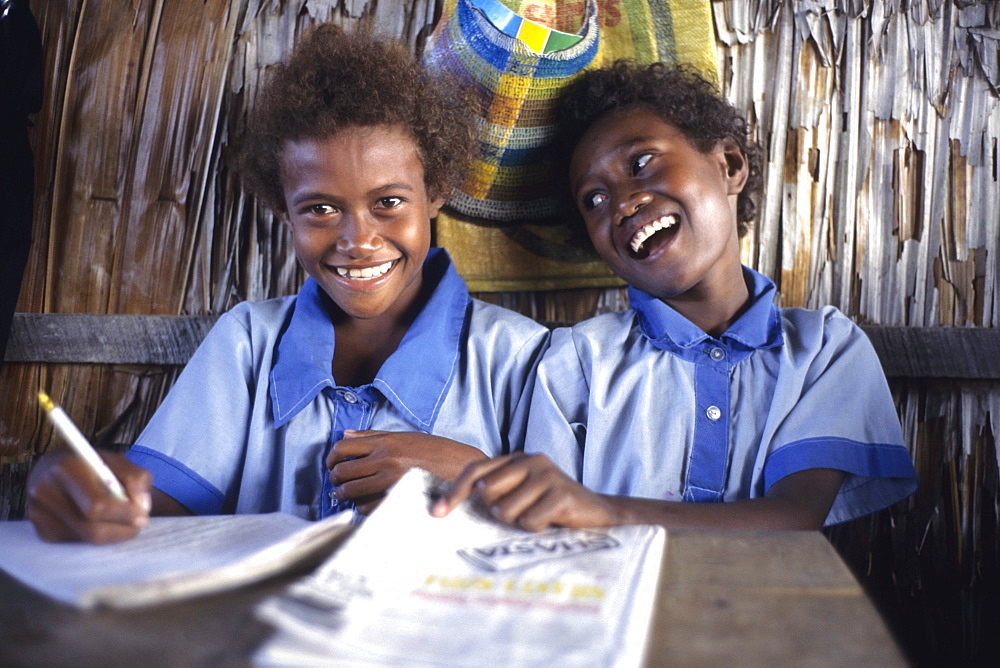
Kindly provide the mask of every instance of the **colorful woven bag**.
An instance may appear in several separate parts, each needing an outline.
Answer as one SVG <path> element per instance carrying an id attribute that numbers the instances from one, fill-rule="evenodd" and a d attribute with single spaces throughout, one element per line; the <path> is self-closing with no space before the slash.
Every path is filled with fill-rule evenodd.
<path id="1" fill-rule="evenodd" d="M 448 248 L 472 291 L 539 289 L 612 285 L 619 283 L 590 251 L 574 242 L 578 234 L 557 217 L 556 195 L 544 149 L 555 127 L 554 109 L 561 87 L 580 72 L 626 56 L 641 61 L 691 62 L 710 77 L 716 77 L 715 46 L 709 2 L 698 0 L 445 0 L 442 16 L 425 46 L 423 59 L 432 68 L 450 73 L 472 89 L 477 102 L 471 111 L 479 122 L 479 145 L 462 188 L 451 197 L 437 221 L 437 243 Z"/>
<path id="2" fill-rule="evenodd" d="M 555 127 L 554 105 L 563 84 L 593 62 L 599 49 L 595 2 L 589 2 L 581 31 L 576 35 L 557 32 L 523 19 L 495 0 L 458 0 L 456 7 L 431 38 L 425 51 L 425 61 L 433 68 L 445 70 L 470 86 L 475 93 L 476 107 L 472 110 L 479 122 L 479 145 L 462 187 L 447 204 L 459 216 L 501 223 L 538 221 L 556 214 L 549 167 L 543 150 Z M 532 39 L 529 45 L 521 37 Z M 554 45 L 567 46 L 557 50 Z"/>

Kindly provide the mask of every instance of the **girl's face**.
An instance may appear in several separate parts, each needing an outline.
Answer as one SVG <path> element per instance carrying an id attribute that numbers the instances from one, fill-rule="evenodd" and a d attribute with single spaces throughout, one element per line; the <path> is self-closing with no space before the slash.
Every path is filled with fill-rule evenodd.
<path id="1" fill-rule="evenodd" d="M 429 199 L 424 182 L 424 170 L 415 141 L 402 126 L 350 127 L 328 137 L 286 141 L 282 157 L 282 176 L 287 222 L 291 229 L 296 254 L 301 265 L 348 317 L 361 320 L 384 319 L 387 324 L 407 311 L 421 291 L 422 266 L 430 245 L 430 219 L 437 215 L 444 199 Z"/>
<path id="2" fill-rule="evenodd" d="M 711 299 L 743 283 L 736 218 L 736 201 L 746 179 L 746 160 L 737 146 L 721 142 L 707 154 L 696 150 L 678 128 L 665 121 L 654 110 L 639 106 L 615 111 L 597 120 L 586 132 L 575 149 L 569 171 L 572 194 L 595 248 L 612 271 L 630 284 L 668 302 L 674 298 Z"/>

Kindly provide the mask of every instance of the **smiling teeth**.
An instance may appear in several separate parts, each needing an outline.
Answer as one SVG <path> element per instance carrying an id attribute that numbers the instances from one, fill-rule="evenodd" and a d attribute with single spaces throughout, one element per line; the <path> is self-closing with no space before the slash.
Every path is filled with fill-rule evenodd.
<path id="1" fill-rule="evenodd" d="M 679 221 L 679 217 L 674 214 L 668 214 L 646 225 L 635 233 L 630 243 L 631 248 L 633 252 L 638 253 L 645 241 L 659 231 L 673 226 Z"/>
<path id="2" fill-rule="evenodd" d="M 381 265 L 361 269 L 341 267 L 336 267 L 336 271 L 340 276 L 355 279 L 368 279 L 377 278 L 387 273 L 394 263 L 390 261 Z"/>

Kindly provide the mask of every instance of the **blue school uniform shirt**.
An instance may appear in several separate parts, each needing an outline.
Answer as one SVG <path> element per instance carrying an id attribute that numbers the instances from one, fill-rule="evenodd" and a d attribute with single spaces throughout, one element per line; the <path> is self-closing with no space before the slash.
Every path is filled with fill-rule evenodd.
<path id="1" fill-rule="evenodd" d="M 340 386 L 333 377 L 331 367 L 335 343 L 329 300 L 312 278 L 306 281 L 298 295 L 256 303 L 243 302 L 224 314 L 203 341 L 127 456 L 152 472 L 154 485 L 196 514 L 287 512 L 314 520 L 344 509 L 332 499 L 325 458 L 345 429 L 417 431 L 444 436 L 476 447 L 491 457 L 522 447 L 526 417 L 527 393 L 538 357 L 548 338 L 548 329 L 526 317 L 471 298 L 445 251 L 433 248 L 424 265 L 424 280 L 435 286 L 429 299 L 372 383 L 361 387 Z"/>
<path id="2" fill-rule="evenodd" d="M 630 286 L 630 310 L 595 317 L 573 327 L 555 330 L 538 369 L 530 411 L 526 451 L 546 453 L 570 475 L 597 492 L 678 501 L 713 502 L 763 497 L 777 479 L 810 468 L 834 468 L 848 473 L 827 518 L 828 526 L 873 512 L 911 495 L 918 484 L 878 358 L 864 333 L 837 309 L 778 308 L 774 303 L 775 285 L 763 275 L 744 267 L 751 293 L 750 306 L 719 339 L 713 338 L 657 298 Z"/>

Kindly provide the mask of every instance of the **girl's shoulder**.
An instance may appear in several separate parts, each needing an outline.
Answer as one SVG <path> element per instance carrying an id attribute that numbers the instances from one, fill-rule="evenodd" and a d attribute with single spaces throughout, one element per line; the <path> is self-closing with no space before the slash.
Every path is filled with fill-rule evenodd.
<path id="1" fill-rule="evenodd" d="M 860 328 L 847 316 L 835 306 L 827 305 L 815 309 L 796 307 L 784 307 L 780 309 L 783 333 L 787 344 L 797 345 L 815 345 L 864 335 Z"/>
<path id="2" fill-rule="evenodd" d="M 297 294 L 258 301 L 241 301 L 220 316 L 220 321 L 227 320 L 246 324 L 266 327 L 284 323 L 292 311 L 298 299 Z"/>
<path id="3" fill-rule="evenodd" d="M 247 339 L 259 342 L 276 339 L 284 329 L 293 311 L 297 299 L 294 295 L 260 301 L 244 301 L 237 304 L 219 316 L 209 335 L 214 338 L 223 337 L 234 340 Z"/>
<path id="4" fill-rule="evenodd" d="M 827 305 L 816 309 L 786 307 L 781 309 L 783 340 L 783 359 L 797 361 L 802 364 L 869 364 L 880 369 L 876 353 L 867 335 L 855 322 L 836 307 Z"/>
<path id="5" fill-rule="evenodd" d="M 548 334 L 549 328 L 533 319 L 505 307 L 488 303 L 473 297 L 471 313 L 470 331 L 474 328 L 480 331 L 487 331 L 514 337 L 531 338 Z"/>
<path id="6" fill-rule="evenodd" d="M 568 326 L 554 328 L 552 333 L 550 346 L 551 356 L 571 354 L 581 359 L 592 358 L 600 359 L 620 356 L 625 351 L 634 349 L 637 341 L 643 338 L 637 324 L 635 311 L 629 309 L 597 315 Z"/>

